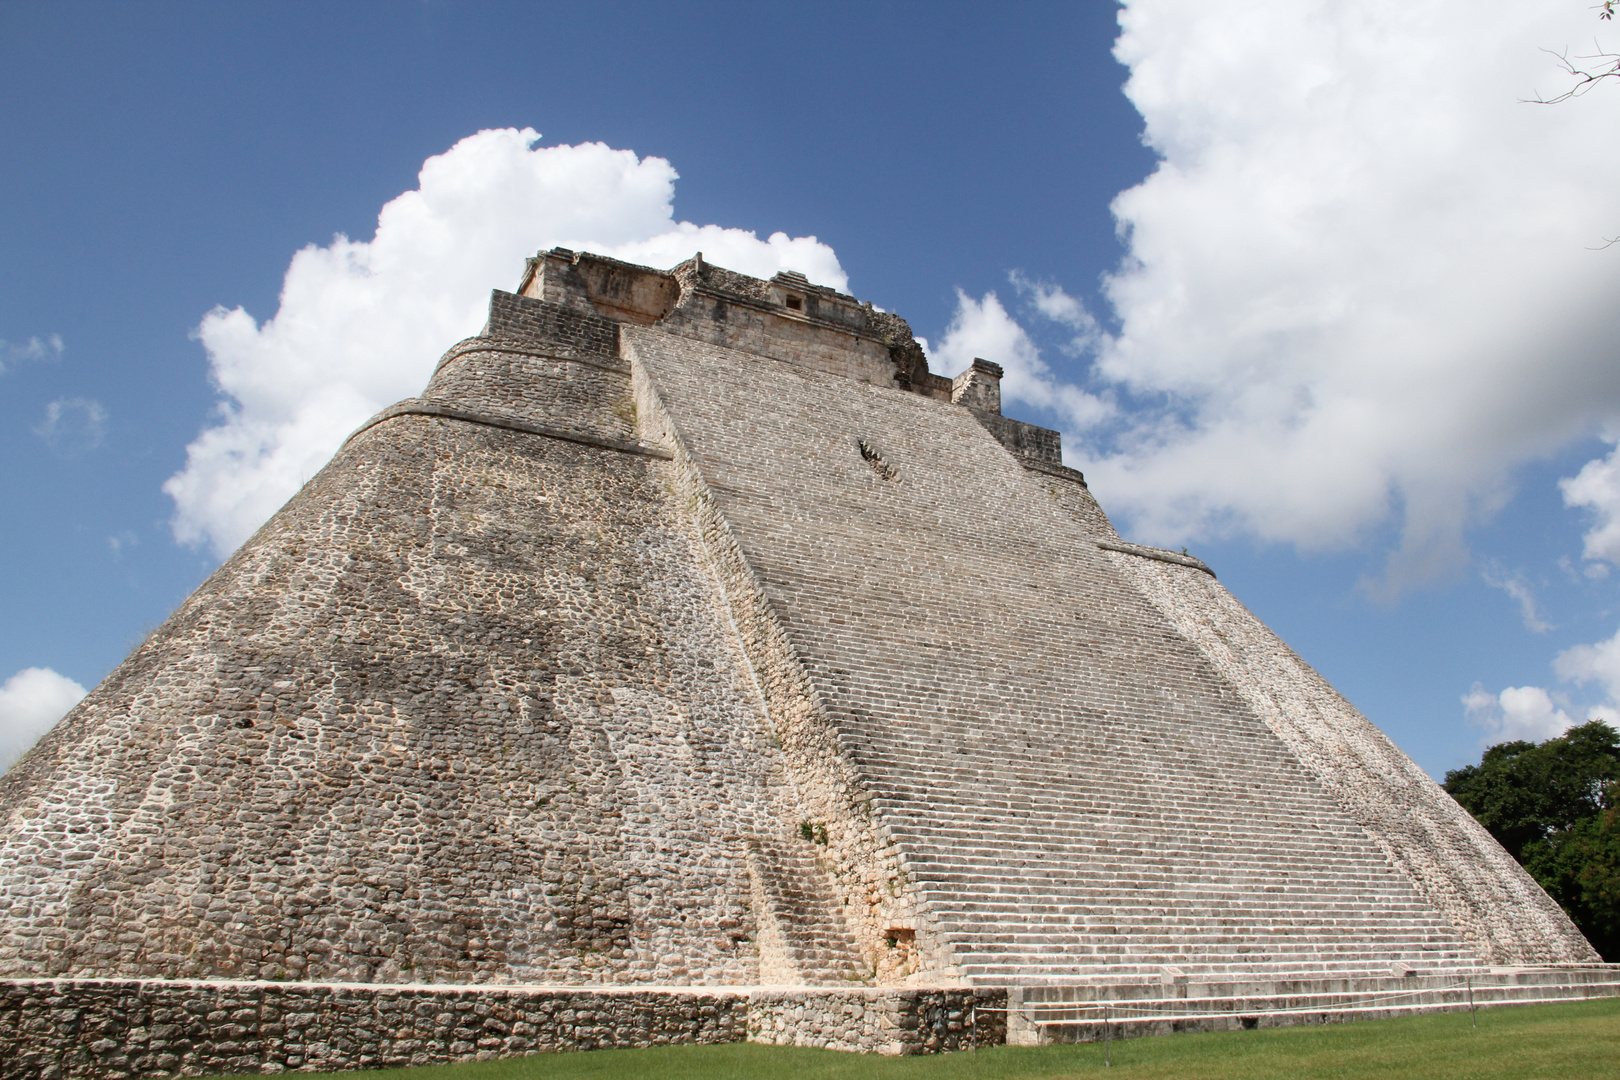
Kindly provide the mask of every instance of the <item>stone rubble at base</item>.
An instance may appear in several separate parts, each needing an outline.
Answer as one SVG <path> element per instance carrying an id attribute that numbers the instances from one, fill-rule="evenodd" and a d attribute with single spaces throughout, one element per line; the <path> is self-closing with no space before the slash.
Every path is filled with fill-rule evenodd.
<path id="1" fill-rule="evenodd" d="M 0 979 L 32 1065 L 4 1075 L 104 1077 L 203 1069 L 316 1068 L 261 1011 L 252 1047 L 197 1021 L 184 1051 L 153 1048 L 154 1008 L 207 1017 L 318 997 L 323 1067 L 354 1067 L 405 1052 L 342 1034 L 366 1010 L 449 995 L 472 1009 L 560 1008 L 572 992 L 615 1021 L 590 1028 L 596 1045 L 737 1036 L 900 1053 L 1005 1038 L 980 995 L 1066 986 L 1090 1000 L 1148 999 L 1169 970 L 1206 987 L 1242 981 L 1286 1001 L 1411 970 L 1441 983 L 1531 985 L 1492 967 L 1540 965 L 1535 994 L 1615 991 L 1593 952 L 1559 909 L 1465 812 L 1235 599 L 1196 558 L 1124 542 L 1062 454 L 1058 433 L 1000 415 L 1000 367 L 982 359 L 953 380 L 933 373 L 904 320 L 787 272 L 761 282 L 694 259 L 665 272 L 556 249 L 534 258 L 516 294 L 495 292 L 484 334 L 450 348 L 421 396 L 383 411 L 0 782 Z M 450 1057 L 564 1047 L 579 1028 L 524 1020 L 523 1046 L 415 1026 L 404 1040 Z"/>

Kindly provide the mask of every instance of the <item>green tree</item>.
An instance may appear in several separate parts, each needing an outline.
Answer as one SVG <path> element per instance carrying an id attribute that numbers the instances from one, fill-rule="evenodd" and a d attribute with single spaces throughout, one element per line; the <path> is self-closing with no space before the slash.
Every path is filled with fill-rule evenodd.
<path id="1" fill-rule="evenodd" d="M 1593 721 L 1539 744 L 1516 740 L 1487 748 L 1480 763 L 1448 772 L 1443 787 L 1488 830 L 1562 906 L 1606 960 L 1620 961 L 1620 791 L 1620 734 L 1603 721 Z"/>
<path id="2" fill-rule="evenodd" d="M 1526 868 L 1561 905 L 1604 958 L 1613 962 L 1620 954 L 1620 811 L 1613 808 L 1577 823 L 1559 842 L 1536 841 L 1526 853 Z"/>

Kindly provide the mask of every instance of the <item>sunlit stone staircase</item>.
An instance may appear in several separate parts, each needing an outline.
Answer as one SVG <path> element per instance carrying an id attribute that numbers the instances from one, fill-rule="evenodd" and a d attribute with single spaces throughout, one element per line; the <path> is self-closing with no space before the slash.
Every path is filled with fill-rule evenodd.
<path id="1" fill-rule="evenodd" d="M 1167 965 L 1200 977 L 1268 979 L 1300 976 L 1385 977 L 1397 963 L 1405 969 L 1467 972 L 1483 968 L 1459 936 L 1348 822 L 1320 813 L 1307 829 L 1299 826 L 1299 794 L 1271 803 L 1263 790 L 1238 813 L 1199 815 L 1119 782 L 1094 798 L 1070 792 L 1059 805 L 995 806 L 981 794 L 941 784 L 930 789 L 926 814 L 909 798 L 876 801 L 905 820 L 910 874 L 941 943 L 950 947 L 955 976 L 983 986 L 1156 978 Z M 1015 790 L 1011 778 L 997 778 L 1001 792 Z"/>

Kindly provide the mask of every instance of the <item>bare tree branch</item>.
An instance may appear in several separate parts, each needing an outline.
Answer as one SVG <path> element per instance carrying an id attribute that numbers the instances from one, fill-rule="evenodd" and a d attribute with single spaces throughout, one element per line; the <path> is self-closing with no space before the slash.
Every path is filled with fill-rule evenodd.
<path id="1" fill-rule="evenodd" d="M 1595 53 L 1570 59 L 1568 52 L 1558 53 L 1545 49 L 1541 50 L 1555 57 L 1567 73 L 1576 78 L 1577 82 L 1571 89 L 1550 98 L 1538 97 L 1520 100 L 1527 103 L 1552 104 L 1563 102 L 1582 95 L 1604 79 L 1620 78 L 1620 53 L 1605 52 L 1600 49 Z M 1613 4 L 1620 4 L 1620 0 L 1605 0 L 1605 11 L 1600 17 L 1609 19 Z M 1576 61 L 1587 63 L 1600 60 L 1600 65 L 1589 67 L 1577 66 Z"/>
<path id="2" fill-rule="evenodd" d="M 1620 79 L 1620 53 L 1606 52 L 1594 38 L 1594 46 L 1598 51 L 1593 54 L 1575 58 L 1590 66 L 1579 66 L 1569 58 L 1567 49 L 1561 54 L 1545 49 L 1541 50 L 1555 57 L 1567 73 L 1576 79 L 1575 85 L 1563 93 L 1550 98 L 1539 97 L 1520 100 L 1524 103 L 1553 104 L 1564 102 L 1584 94 L 1601 81 L 1611 78 Z M 1601 20 L 1612 21 L 1620 0 L 1603 0 L 1593 8 Z M 1612 237 L 1602 237 L 1603 243 L 1587 250 L 1603 251 L 1620 243 L 1620 235 Z"/>

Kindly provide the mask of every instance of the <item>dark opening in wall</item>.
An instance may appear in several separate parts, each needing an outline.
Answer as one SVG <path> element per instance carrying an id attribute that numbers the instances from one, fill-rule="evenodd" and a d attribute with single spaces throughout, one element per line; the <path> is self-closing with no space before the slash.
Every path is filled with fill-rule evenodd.
<path id="1" fill-rule="evenodd" d="M 860 455 L 880 478 L 887 481 L 896 481 L 900 478 L 898 471 L 887 463 L 873 446 L 864 440 L 858 440 L 857 444 Z"/>
<path id="2" fill-rule="evenodd" d="M 786 299 L 786 304 L 788 308 L 797 311 L 802 309 L 803 303 L 802 298 L 794 296 L 788 296 Z"/>

